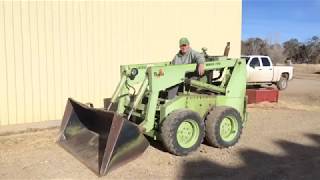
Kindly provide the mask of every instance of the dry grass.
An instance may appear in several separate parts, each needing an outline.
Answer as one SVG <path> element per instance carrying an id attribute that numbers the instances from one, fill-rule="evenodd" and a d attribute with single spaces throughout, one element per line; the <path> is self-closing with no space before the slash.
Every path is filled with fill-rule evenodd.
<path id="1" fill-rule="evenodd" d="M 293 67 L 294 67 L 294 71 L 298 73 L 304 73 L 319 74 L 320 72 L 320 64 L 294 64 Z"/>

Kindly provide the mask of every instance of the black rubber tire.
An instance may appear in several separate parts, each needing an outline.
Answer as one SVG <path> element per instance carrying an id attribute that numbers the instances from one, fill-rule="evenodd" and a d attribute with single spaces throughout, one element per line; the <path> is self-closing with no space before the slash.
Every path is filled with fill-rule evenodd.
<path id="1" fill-rule="evenodd" d="M 203 140 L 205 131 L 205 127 L 203 119 L 201 118 L 199 114 L 193 111 L 185 109 L 180 109 L 182 110 L 177 110 L 169 114 L 166 119 L 165 119 L 161 125 L 160 130 L 160 136 L 163 144 L 167 151 L 175 155 L 179 156 L 183 156 L 188 154 L 198 149 L 198 148 L 201 144 Z M 199 136 L 197 140 L 194 145 L 189 148 L 184 148 L 180 146 L 177 140 L 177 131 L 180 124 L 186 119 L 190 119 L 195 120 L 199 127 Z"/>
<path id="2" fill-rule="evenodd" d="M 283 90 L 287 88 L 288 82 L 288 78 L 284 75 L 282 75 L 279 80 L 276 84 L 276 85 L 278 89 L 279 90 Z"/>
<path id="3" fill-rule="evenodd" d="M 240 115 L 238 111 L 233 108 L 227 107 L 214 107 L 209 111 L 205 121 L 206 129 L 206 135 L 205 139 L 208 144 L 214 147 L 221 148 L 226 148 L 235 145 L 239 140 L 242 132 L 243 126 L 243 122 Z M 235 137 L 232 141 L 224 141 L 220 135 L 220 125 L 222 121 L 226 116 L 234 116 L 238 123 L 238 131 Z"/>

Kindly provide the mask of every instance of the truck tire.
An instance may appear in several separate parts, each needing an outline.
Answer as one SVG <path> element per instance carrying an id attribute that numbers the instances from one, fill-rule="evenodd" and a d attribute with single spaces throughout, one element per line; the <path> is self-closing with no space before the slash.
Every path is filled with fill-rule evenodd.
<path id="1" fill-rule="evenodd" d="M 278 89 L 279 90 L 283 90 L 287 88 L 288 83 L 288 79 L 286 75 L 282 75 L 279 80 L 276 84 L 276 85 Z"/>
<path id="2" fill-rule="evenodd" d="M 182 110 L 178 110 L 173 112 L 168 115 L 161 125 L 160 130 L 160 136 L 163 144 L 168 151 L 173 154 L 180 156 L 186 155 L 196 150 L 201 144 L 203 140 L 205 131 L 205 127 L 203 119 L 199 115 L 199 114 L 190 110 L 184 109 Z"/>
<path id="3" fill-rule="evenodd" d="M 214 108 L 213 108 L 209 111 L 205 121 L 206 136 L 205 138 L 207 143 L 212 146 L 214 147 L 221 148 L 226 148 L 234 145 L 239 141 L 241 133 L 242 133 L 243 124 L 239 112 L 233 108 L 227 107 L 216 107 Z"/>

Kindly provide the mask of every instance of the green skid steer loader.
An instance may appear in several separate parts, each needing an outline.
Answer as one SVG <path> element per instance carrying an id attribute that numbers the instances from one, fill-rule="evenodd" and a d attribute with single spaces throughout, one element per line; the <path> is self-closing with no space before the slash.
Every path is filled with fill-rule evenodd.
<path id="1" fill-rule="evenodd" d="M 196 64 L 171 65 L 170 63 L 138 64 L 121 66 L 121 79 L 109 103 L 105 108 L 99 109 L 89 105 L 80 103 L 70 98 L 68 100 L 63 118 L 59 135 L 58 144 L 73 155 L 98 175 L 102 176 L 111 170 L 141 155 L 150 143 L 144 136 L 148 136 L 155 140 L 160 140 L 168 152 L 179 156 L 186 155 L 196 150 L 205 139 L 206 143 L 214 147 L 223 148 L 232 146 L 238 142 L 245 121 L 247 117 L 245 92 L 246 86 L 246 62 L 242 59 L 232 59 L 225 57 L 207 56 L 204 49 L 206 59 L 205 66 L 205 74 L 202 78 L 195 76 Z"/>

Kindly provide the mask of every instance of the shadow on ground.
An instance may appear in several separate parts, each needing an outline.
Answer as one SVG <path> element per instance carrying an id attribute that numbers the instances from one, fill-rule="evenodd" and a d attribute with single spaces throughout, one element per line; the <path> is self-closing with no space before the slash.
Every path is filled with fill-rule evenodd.
<path id="1" fill-rule="evenodd" d="M 165 148 L 161 142 L 162 141 L 156 140 L 155 140 L 152 138 L 148 136 L 145 136 L 148 140 L 151 146 L 163 152 L 168 152 Z"/>
<path id="2" fill-rule="evenodd" d="M 306 136 L 316 142 L 317 146 L 308 146 L 286 141 L 275 141 L 276 145 L 280 146 L 286 153 L 286 155 L 280 156 L 270 154 L 250 149 L 243 150 L 239 152 L 239 156 L 243 159 L 244 165 L 239 167 L 229 167 L 223 166 L 211 161 L 206 160 L 192 161 L 187 162 L 183 165 L 182 172 L 178 178 L 179 179 L 233 179 L 238 180 L 242 179 L 249 180 L 296 180 L 294 179 L 313 180 L 320 179 L 320 135 L 312 134 L 306 134 Z"/>

